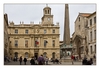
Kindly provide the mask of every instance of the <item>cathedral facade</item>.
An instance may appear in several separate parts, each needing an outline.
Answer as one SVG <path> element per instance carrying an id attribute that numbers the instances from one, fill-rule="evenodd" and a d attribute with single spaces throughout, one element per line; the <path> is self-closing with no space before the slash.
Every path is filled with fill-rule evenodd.
<path id="1" fill-rule="evenodd" d="M 79 13 L 79 14 L 75 22 L 75 31 L 72 35 L 73 50 L 73 54 L 79 57 L 79 59 L 81 59 L 85 57 L 88 57 L 93 58 L 93 55 L 96 54 L 96 12 L 92 13 Z"/>
<path id="2" fill-rule="evenodd" d="M 14 22 L 10 22 L 9 26 L 8 33 L 10 37 L 10 56 L 13 57 L 17 57 L 19 58 L 20 56 L 30 58 L 33 56 L 37 57 L 36 58 L 41 55 L 45 56 L 43 57 L 47 56 L 49 58 L 58 58 L 60 57 L 59 52 L 60 54 L 59 41 L 59 35 L 60 37 L 59 30 L 59 23 L 55 24 L 57 25 L 53 24 L 53 15 L 51 15 L 51 8 L 47 6 L 43 9 L 43 17 L 41 18 L 42 22 L 38 24 L 34 24 L 32 21 L 30 24 L 24 24 L 24 22 L 20 22 L 20 24 L 18 25 L 14 24 Z"/>

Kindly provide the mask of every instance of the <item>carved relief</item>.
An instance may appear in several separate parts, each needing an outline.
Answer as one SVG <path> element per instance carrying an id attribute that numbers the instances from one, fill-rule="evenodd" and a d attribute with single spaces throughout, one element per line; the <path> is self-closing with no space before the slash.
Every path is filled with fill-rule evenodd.
<path id="1" fill-rule="evenodd" d="M 39 29 L 35 29 L 35 33 L 39 33 Z"/>

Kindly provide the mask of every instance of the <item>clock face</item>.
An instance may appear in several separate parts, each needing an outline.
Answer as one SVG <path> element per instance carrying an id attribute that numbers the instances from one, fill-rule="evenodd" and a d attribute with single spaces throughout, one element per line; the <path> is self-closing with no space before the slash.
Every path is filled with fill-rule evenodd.
<path id="1" fill-rule="evenodd" d="M 50 18 L 47 19 L 50 20 Z"/>

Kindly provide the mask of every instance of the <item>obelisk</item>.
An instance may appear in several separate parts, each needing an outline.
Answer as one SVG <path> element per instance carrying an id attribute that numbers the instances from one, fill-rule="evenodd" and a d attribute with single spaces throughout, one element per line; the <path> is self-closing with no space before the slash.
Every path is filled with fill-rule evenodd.
<path id="1" fill-rule="evenodd" d="M 65 4 L 65 12 L 64 25 L 64 35 L 63 40 L 64 44 L 69 45 L 70 45 L 70 35 L 69 22 L 69 9 L 68 4 Z"/>

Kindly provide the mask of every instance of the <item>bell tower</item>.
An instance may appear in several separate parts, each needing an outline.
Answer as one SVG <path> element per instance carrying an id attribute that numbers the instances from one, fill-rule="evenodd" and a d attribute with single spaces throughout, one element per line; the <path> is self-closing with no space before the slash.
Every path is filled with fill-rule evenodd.
<path id="1" fill-rule="evenodd" d="M 43 10 L 43 17 L 41 18 L 42 20 L 42 25 L 52 25 L 53 23 L 53 15 L 51 15 L 51 9 L 50 6 L 49 8 L 47 4 L 46 6 Z"/>

